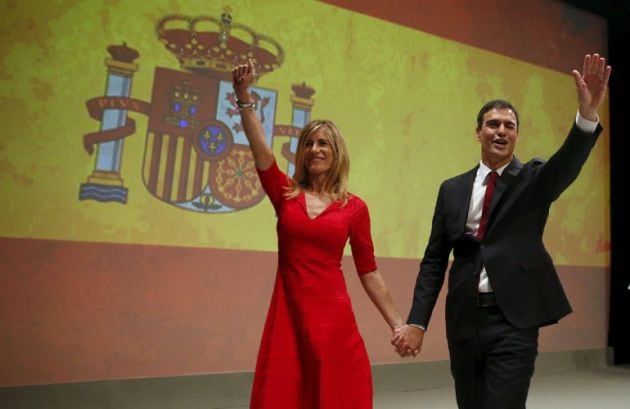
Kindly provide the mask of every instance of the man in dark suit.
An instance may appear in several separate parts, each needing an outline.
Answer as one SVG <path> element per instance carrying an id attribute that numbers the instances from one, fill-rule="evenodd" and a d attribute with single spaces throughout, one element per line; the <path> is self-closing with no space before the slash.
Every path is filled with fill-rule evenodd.
<path id="1" fill-rule="evenodd" d="M 551 204 L 575 180 L 602 130 L 597 112 L 604 100 L 611 69 L 599 54 L 585 55 L 583 72 L 573 71 L 578 97 L 578 113 L 565 142 L 547 162 L 537 158 L 522 164 L 513 154 L 518 137 L 519 118 L 517 110 L 508 101 L 494 100 L 484 105 L 478 114 L 476 134 L 481 146 L 481 161 L 475 168 L 442 183 L 437 199 L 430 238 L 421 263 L 407 325 L 397 331 L 392 341 L 401 356 L 418 355 L 437 298 L 443 283 L 451 251 L 454 257 L 449 274 L 446 308 L 446 330 L 458 405 L 459 409 L 524 409 L 537 352 L 539 327 L 553 323 L 569 313 L 571 309 L 550 257 L 541 240 Z"/>

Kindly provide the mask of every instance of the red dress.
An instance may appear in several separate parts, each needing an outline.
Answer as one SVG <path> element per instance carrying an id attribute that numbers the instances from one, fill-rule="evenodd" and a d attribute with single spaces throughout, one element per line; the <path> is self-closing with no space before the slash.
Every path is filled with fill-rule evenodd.
<path id="1" fill-rule="evenodd" d="M 369 214 L 366 204 L 356 196 L 351 195 L 345 207 L 336 201 L 312 220 L 307 214 L 304 193 L 290 200 L 283 197 L 290 180 L 274 163 L 268 170 L 258 172 L 264 189 L 272 202 L 278 217 L 278 267 L 275 284 L 258 356 L 250 405 L 250 409 L 372 409 L 372 382 L 368 356 L 357 326 L 341 268 L 341 263 L 344 247 L 349 237 L 357 272 L 361 274 L 376 271 L 376 266 L 370 232 Z"/>

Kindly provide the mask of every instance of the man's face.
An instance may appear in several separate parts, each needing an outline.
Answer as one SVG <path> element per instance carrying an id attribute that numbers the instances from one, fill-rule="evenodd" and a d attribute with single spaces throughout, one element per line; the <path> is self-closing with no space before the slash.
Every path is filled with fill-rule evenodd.
<path id="1" fill-rule="evenodd" d="M 481 143 L 482 157 L 482 162 L 491 169 L 497 169 L 511 161 L 518 137 L 518 129 L 516 116 L 512 110 L 508 108 L 495 108 L 486 112 L 483 116 L 483 121 L 481 127 L 476 132 L 477 140 Z"/>

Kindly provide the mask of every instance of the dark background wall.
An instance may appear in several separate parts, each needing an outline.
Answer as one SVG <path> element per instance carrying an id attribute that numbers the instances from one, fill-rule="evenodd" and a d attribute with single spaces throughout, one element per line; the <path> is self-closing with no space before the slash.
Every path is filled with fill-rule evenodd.
<path id="1" fill-rule="evenodd" d="M 630 363 L 630 327 L 628 323 L 627 315 L 630 310 L 630 260 L 626 255 L 628 241 L 627 237 L 630 226 L 629 219 L 630 200 L 628 198 L 628 183 L 624 175 L 628 174 L 627 165 L 628 141 L 627 126 L 627 99 L 630 82 L 628 75 L 630 71 L 630 60 L 628 42 L 630 35 L 630 2 L 616 0 L 571 0 L 566 2 L 584 10 L 598 14 L 607 19 L 609 44 L 608 57 L 613 69 L 610 85 L 610 101 L 611 139 L 610 144 L 611 170 L 611 274 L 610 345 L 614 347 L 616 364 Z"/>

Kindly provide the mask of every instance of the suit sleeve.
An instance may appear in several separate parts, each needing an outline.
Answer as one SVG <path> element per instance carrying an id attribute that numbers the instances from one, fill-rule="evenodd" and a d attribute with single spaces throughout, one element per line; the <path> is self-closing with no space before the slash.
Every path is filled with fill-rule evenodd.
<path id="1" fill-rule="evenodd" d="M 425 251 L 424 256 L 420 264 L 420 268 L 415 285 L 411 310 L 408 319 L 406 323 L 420 325 L 427 329 L 438 296 L 444 281 L 446 271 L 448 264 L 448 259 L 451 249 L 447 235 L 444 219 L 445 201 L 445 187 L 443 183 L 440 188 L 432 222 L 432 228 L 428 244 Z"/>
<path id="2" fill-rule="evenodd" d="M 548 192 L 548 196 L 549 202 L 553 202 L 559 197 L 562 192 L 568 188 L 578 176 L 592 149 L 603 129 L 599 123 L 594 133 L 586 132 L 582 130 L 574 123 L 572 128 L 563 144 L 545 164 L 540 169 L 539 179 L 545 192 Z"/>

